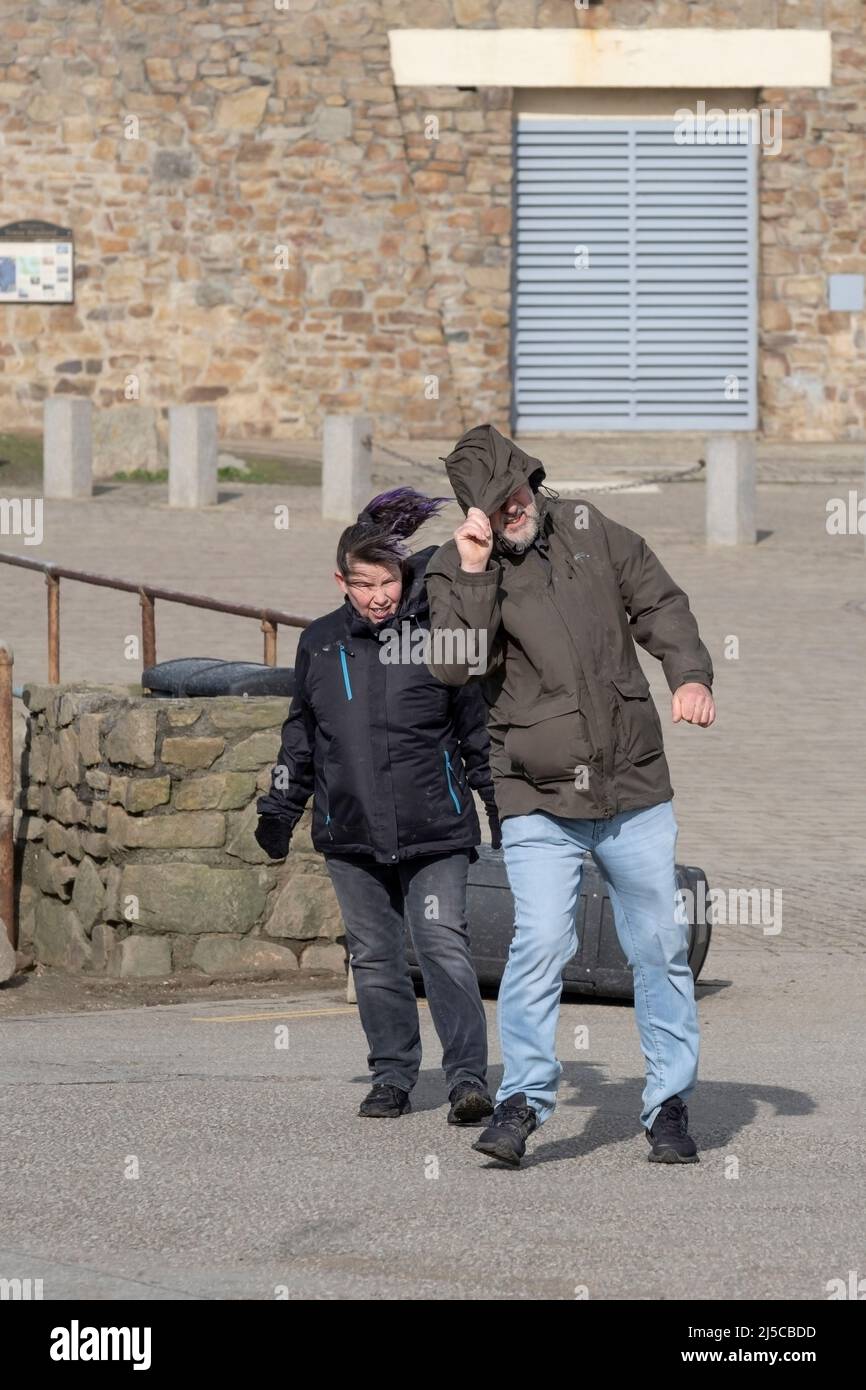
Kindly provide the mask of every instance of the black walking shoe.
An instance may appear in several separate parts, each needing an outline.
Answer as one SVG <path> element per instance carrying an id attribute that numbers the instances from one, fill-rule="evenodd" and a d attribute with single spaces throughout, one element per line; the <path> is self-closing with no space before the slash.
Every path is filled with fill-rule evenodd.
<path id="1" fill-rule="evenodd" d="M 472 1148 L 513 1167 L 519 1167 L 526 1148 L 526 1139 L 538 1126 L 536 1111 L 528 1104 L 524 1093 L 516 1093 L 495 1107 L 491 1123 L 484 1131 Z"/>
<path id="2" fill-rule="evenodd" d="M 681 1097 L 677 1095 L 663 1103 L 651 1130 L 646 1130 L 646 1136 L 652 1147 L 648 1157 L 650 1162 L 679 1163 L 699 1163 L 696 1144 L 688 1133 L 688 1109 Z"/>
<path id="3" fill-rule="evenodd" d="M 396 1118 L 411 1109 L 408 1092 L 392 1084 L 374 1084 L 372 1088 L 359 1107 L 358 1115 L 363 1117 Z"/>
<path id="4" fill-rule="evenodd" d="M 493 1113 L 494 1108 L 492 1100 L 485 1087 L 480 1082 L 466 1081 L 457 1083 L 449 1095 L 451 1106 L 447 1118 L 449 1124 L 462 1125 L 470 1125 L 478 1123 L 487 1116 Z"/>

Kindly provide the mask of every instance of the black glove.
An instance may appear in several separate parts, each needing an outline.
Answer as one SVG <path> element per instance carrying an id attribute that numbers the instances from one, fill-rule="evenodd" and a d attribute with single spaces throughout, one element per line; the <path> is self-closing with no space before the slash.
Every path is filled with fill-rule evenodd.
<path id="1" fill-rule="evenodd" d="M 497 850 L 501 848 L 502 842 L 500 822 L 498 810 L 494 802 L 490 801 L 485 804 L 485 808 L 488 819 L 491 837 L 491 848 Z"/>
<path id="2" fill-rule="evenodd" d="M 259 845 L 268 855 L 272 859 L 284 859 L 288 853 L 291 836 L 291 830 L 287 823 L 278 816 L 268 815 L 261 815 L 254 832 L 254 837 Z"/>

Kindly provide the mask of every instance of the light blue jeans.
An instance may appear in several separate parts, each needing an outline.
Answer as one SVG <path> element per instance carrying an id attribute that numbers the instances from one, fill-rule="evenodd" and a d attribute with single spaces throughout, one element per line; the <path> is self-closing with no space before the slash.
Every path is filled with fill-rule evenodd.
<path id="1" fill-rule="evenodd" d="M 670 800 L 650 808 L 622 813 L 607 820 L 568 819 L 541 812 L 507 818 L 501 823 L 504 858 L 515 906 L 515 931 L 498 999 L 498 1025 L 505 1070 L 496 1103 L 523 1091 L 542 1124 L 553 1112 L 562 1068 L 555 1051 L 563 968 L 577 950 L 576 917 L 584 852 L 591 852 L 605 881 L 612 904 L 618 938 L 634 975 L 636 1021 L 647 1068 L 641 1122 L 650 1129 L 663 1102 L 677 1094 L 687 1101 L 697 1080 L 699 1033 L 692 975 L 687 959 L 688 926 L 676 903 L 675 850 L 678 829 Z"/>

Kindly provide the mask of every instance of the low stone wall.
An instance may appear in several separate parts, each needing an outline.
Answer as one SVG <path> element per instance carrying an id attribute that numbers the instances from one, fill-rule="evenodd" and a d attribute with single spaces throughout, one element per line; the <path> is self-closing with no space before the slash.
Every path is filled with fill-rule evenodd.
<path id="1" fill-rule="evenodd" d="M 343 970 L 342 921 L 322 857 L 313 852 L 309 837 L 309 810 L 297 827 L 286 862 L 271 862 L 255 842 L 255 799 L 268 786 L 288 705 L 285 697 L 159 699 L 144 695 L 139 686 L 24 686 L 29 725 L 21 766 L 20 818 L 16 835 L 19 852 L 19 946 L 38 961 L 71 971 L 120 976 L 163 976 L 190 968 L 214 976 L 295 971 L 298 967 Z"/>

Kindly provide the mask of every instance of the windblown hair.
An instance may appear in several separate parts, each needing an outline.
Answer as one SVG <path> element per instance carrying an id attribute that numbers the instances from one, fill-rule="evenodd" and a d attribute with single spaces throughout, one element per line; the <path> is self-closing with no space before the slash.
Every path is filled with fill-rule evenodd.
<path id="1" fill-rule="evenodd" d="M 431 498 L 409 487 L 397 487 L 374 497 L 359 514 L 356 522 L 345 529 L 340 538 L 337 551 L 337 567 L 344 578 L 348 580 L 351 563 L 377 564 L 400 569 L 409 553 L 404 543 L 425 522 L 436 515 L 450 498 Z"/>

